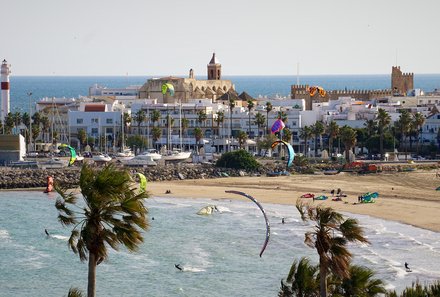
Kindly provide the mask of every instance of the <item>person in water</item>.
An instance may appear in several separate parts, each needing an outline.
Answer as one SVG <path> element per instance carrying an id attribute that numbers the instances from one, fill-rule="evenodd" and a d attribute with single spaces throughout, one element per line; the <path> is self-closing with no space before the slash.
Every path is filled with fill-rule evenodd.
<path id="1" fill-rule="evenodd" d="M 405 264 L 405 268 L 407 271 L 411 271 L 411 269 L 409 267 L 408 263 L 406 261 L 405 263 L 404 266 Z"/>
<path id="2" fill-rule="evenodd" d="M 50 235 L 48 231 L 46 230 L 48 229 L 45 229 L 45 233 L 49 238 Z"/>
<path id="3" fill-rule="evenodd" d="M 285 220 L 286 219 L 282 218 L 282 224 L 285 224 Z"/>
<path id="4" fill-rule="evenodd" d="M 175 264 L 175 268 L 176 268 L 181 271 L 183 271 L 183 270 L 180 266 L 180 264 Z"/>

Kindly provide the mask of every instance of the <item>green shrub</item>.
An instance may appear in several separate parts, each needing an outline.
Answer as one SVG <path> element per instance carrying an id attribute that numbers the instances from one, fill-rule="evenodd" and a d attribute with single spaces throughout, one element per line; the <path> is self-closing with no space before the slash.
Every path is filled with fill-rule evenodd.
<path id="1" fill-rule="evenodd" d="M 248 152 L 244 150 L 238 150 L 236 151 L 224 153 L 216 163 L 216 167 L 231 168 L 235 169 L 256 170 L 261 166 L 252 155 Z"/>

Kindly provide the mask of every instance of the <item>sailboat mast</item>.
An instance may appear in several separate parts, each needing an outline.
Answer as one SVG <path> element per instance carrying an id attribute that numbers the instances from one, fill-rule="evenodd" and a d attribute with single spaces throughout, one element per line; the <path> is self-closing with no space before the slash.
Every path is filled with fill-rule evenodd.
<path id="1" fill-rule="evenodd" d="M 179 100 L 179 132 L 180 146 L 180 150 L 183 151 L 182 146 L 182 103 L 180 98 Z"/>

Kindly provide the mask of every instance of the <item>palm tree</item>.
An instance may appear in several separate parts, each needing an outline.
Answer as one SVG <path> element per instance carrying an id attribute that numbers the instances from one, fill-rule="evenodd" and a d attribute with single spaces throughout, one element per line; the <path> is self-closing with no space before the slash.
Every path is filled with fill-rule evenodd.
<path id="1" fill-rule="evenodd" d="M 108 258 L 108 246 L 117 250 L 120 243 L 130 251 L 136 251 L 144 239 L 139 229 L 145 230 L 149 227 L 146 215 L 148 211 L 143 204 L 143 199 L 148 198 L 148 194 L 144 191 L 138 191 L 134 185 L 128 170 L 118 169 L 112 164 L 108 165 L 101 169 L 93 168 L 86 164 L 84 164 L 80 173 L 79 186 L 84 203 L 77 204 L 77 196 L 72 192 L 56 186 L 56 190 L 60 196 L 55 204 L 59 214 L 58 219 L 63 226 L 74 226 L 68 241 L 69 246 L 75 254 L 79 255 L 81 261 L 88 260 L 88 282 L 87 297 L 95 297 L 96 273 L 97 265 Z"/>
<path id="2" fill-rule="evenodd" d="M 247 133 L 243 131 L 239 131 L 238 135 L 237 136 L 238 141 L 240 149 L 243 149 L 245 143 L 248 138 Z"/>
<path id="3" fill-rule="evenodd" d="M 155 126 L 155 122 L 158 122 L 160 120 L 161 116 L 161 115 L 160 111 L 155 109 L 156 110 L 153 110 L 150 117 L 152 122 L 153 122 L 153 127 Z"/>
<path id="4" fill-rule="evenodd" d="M 254 107 L 255 104 L 254 103 L 252 100 L 248 100 L 247 102 L 248 114 L 249 121 L 248 122 L 248 136 L 251 137 L 251 111 Z"/>
<path id="5" fill-rule="evenodd" d="M 158 127 L 153 126 L 151 133 L 152 132 L 153 143 L 154 141 L 155 145 L 156 147 L 157 142 L 160 138 L 162 133 L 162 130 Z"/>
<path id="6" fill-rule="evenodd" d="M 399 117 L 399 121 L 400 129 L 402 136 L 402 140 L 405 139 L 408 135 L 410 131 L 411 125 L 411 117 L 410 113 L 406 110 L 402 110 L 400 115 Z M 407 146 L 405 143 L 405 159 L 407 159 Z M 400 142 L 402 143 L 404 141 Z"/>
<path id="7" fill-rule="evenodd" d="M 85 129 L 80 129 L 79 131 L 78 129 L 78 134 L 77 136 L 80 143 L 80 147 L 82 147 L 86 144 L 87 140 L 87 134 Z"/>
<path id="8" fill-rule="evenodd" d="M 268 124 L 269 118 L 269 113 L 273 110 L 273 106 L 271 102 L 266 102 L 266 115 L 267 113 L 266 118 L 266 131 L 268 135 L 270 132 Z"/>
<path id="9" fill-rule="evenodd" d="M 182 135 L 184 135 L 184 134 L 187 130 L 189 126 L 189 120 L 186 118 L 182 118 L 181 127 L 182 125 L 181 129 L 182 127 Z"/>
<path id="10" fill-rule="evenodd" d="M 235 102 L 234 98 L 229 98 L 228 102 L 230 117 L 230 143 L 232 140 L 232 122 L 233 110 L 235 106 Z"/>
<path id="11" fill-rule="evenodd" d="M 23 122 L 22 121 L 21 113 L 17 111 L 18 112 L 13 113 L 12 116 L 14 123 L 14 128 L 17 129 L 18 129 L 19 125 Z"/>
<path id="12" fill-rule="evenodd" d="M 304 126 L 304 127 L 300 129 L 299 137 L 304 140 L 304 155 L 307 156 L 308 139 L 312 136 L 312 128 L 308 126 Z"/>
<path id="13" fill-rule="evenodd" d="M 296 259 L 293 263 L 291 267 L 285 283 L 281 280 L 281 291 L 278 296 L 281 297 L 288 297 L 292 296 L 301 297 L 319 297 L 319 279 L 317 273 L 319 271 L 318 266 L 314 266 L 310 264 L 310 260 L 306 257 L 302 257 L 299 262 Z"/>
<path id="14" fill-rule="evenodd" d="M 82 291 L 77 288 L 70 288 L 68 293 L 67 297 L 84 297 L 84 295 Z"/>
<path id="15" fill-rule="evenodd" d="M 329 155 L 332 156 L 333 150 L 333 141 L 339 134 L 339 129 L 340 131 L 338 124 L 334 121 L 332 120 L 329 124 L 327 128 L 327 133 L 329 136 Z"/>
<path id="16" fill-rule="evenodd" d="M 355 130 L 350 127 L 346 126 L 344 126 L 343 128 L 342 126 L 340 133 L 341 141 L 344 143 L 346 156 L 346 161 L 349 162 L 350 160 L 350 152 L 355 145 L 357 140 L 357 134 Z"/>
<path id="17" fill-rule="evenodd" d="M 13 114 L 9 112 L 5 118 L 4 122 L 5 128 L 5 133 L 7 134 L 11 134 L 12 132 L 13 127 L 14 129 L 15 122 Z"/>
<path id="18" fill-rule="evenodd" d="M 285 128 L 283 129 L 282 140 L 287 142 L 290 143 L 292 139 L 292 133 L 289 128 Z"/>
<path id="19" fill-rule="evenodd" d="M 43 116 L 42 118 L 41 116 L 41 120 L 43 136 L 45 143 L 47 140 L 47 134 L 49 130 L 50 126 L 50 122 L 48 117 L 47 116 Z"/>
<path id="20" fill-rule="evenodd" d="M 323 123 L 321 121 L 317 121 L 314 125 L 311 126 L 313 135 L 314 135 L 314 145 L 315 157 L 317 157 L 317 143 L 318 137 L 321 138 L 325 130 Z"/>
<path id="21" fill-rule="evenodd" d="M 416 128 L 416 135 L 418 140 L 417 143 L 417 155 L 419 152 L 419 148 L 420 140 L 421 140 L 419 136 L 422 132 L 422 127 L 425 122 L 426 119 L 424 115 L 423 116 L 420 112 L 416 112 L 418 113 L 414 114 L 413 121 L 414 125 Z"/>
<path id="22" fill-rule="evenodd" d="M 128 131 L 127 130 L 127 128 L 130 126 L 132 119 L 129 113 L 125 112 L 124 111 L 123 118 L 123 123 L 125 135 Z"/>
<path id="23" fill-rule="evenodd" d="M 374 273 L 370 268 L 355 265 L 351 265 L 349 269 L 349 273 L 350 277 L 348 278 L 339 279 L 335 278 L 334 282 L 335 284 L 335 288 L 333 291 L 333 295 L 339 296 L 356 297 L 360 296 L 369 297 L 381 296 L 387 292 L 385 288 L 382 280 L 374 278 Z"/>
<path id="24" fill-rule="evenodd" d="M 391 117 L 390 116 L 384 109 L 380 108 L 379 108 L 377 116 L 377 120 L 380 137 L 380 149 L 381 159 L 384 159 L 383 140 L 384 138 L 384 132 L 385 130 L 389 125 L 391 121 Z"/>
<path id="25" fill-rule="evenodd" d="M 347 248 L 347 242 L 353 242 L 368 243 L 368 240 L 364 237 L 362 228 L 358 224 L 357 220 L 350 218 L 345 219 L 340 213 L 334 211 L 332 208 L 319 205 L 315 207 L 303 204 L 304 203 L 297 199 L 296 207 L 301 215 L 302 220 L 306 221 L 310 220 L 315 222 L 314 230 L 305 233 L 305 244 L 312 248 L 316 249 L 319 256 L 320 297 L 327 297 L 327 276 L 329 272 L 341 278 L 348 278 L 350 274 L 349 266 L 352 255 Z"/>
<path id="26" fill-rule="evenodd" d="M 26 111 L 21 117 L 21 121 L 26 127 L 27 128 L 25 133 L 26 135 L 26 143 L 29 144 L 30 142 L 30 135 L 29 131 L 31 130 L 31 123 L 30 121 L 31 119 L 28 113 Z"/>
<path id="27" fill-rule="evenodd" d="M 136 123 L 137 121 L 138 131 L 138 135 L 142 135 L 140 128 L 141 124 L 146 121 L 147 117 L 147 116 L 144 110 L 141 109 L 137 111 L 133 119 Z"/>
<path id="28" fill-rule="evenodd" d="M 217 124 L 217 127 L 218 135 L 220 135 L 220 131 L 219 126 L 220 128 L 220 122 L 223 126 L 224 118 L 225 120 L 224 112 L 222 111 L 218 111 L 217 113 L 216 111 L 216 116 L 215 120 Z"/>
<path id="29" fill-rule="evenodd" d="M 257 112 L 255 116 L 255 122 L 257 126 L 258 132 L 257 131 L 258 136 L 260 135 L 259 132 L 260 132 L 260 128 L 263 126 L 266 121 L 266 119 L 264 115 L 259 112 Z"/>
<path id="30" fill-rule="evenodd" d="M 207 115 L 205 111 L 203 110 L 199 110 L 197 113 L 197 122 L 198 122 L 200 127 L 202 126 L 201 124 L 205 122 L 207 119 Z"/>
<path id="31" fill-rule="evenodd" d="M 196 142 L 197 153 L 199 150 L 199 143 L 200 141 L 203 137 L 203 131 L 200 127 L 196 127 L 194 130 L 194 135 Z"/>

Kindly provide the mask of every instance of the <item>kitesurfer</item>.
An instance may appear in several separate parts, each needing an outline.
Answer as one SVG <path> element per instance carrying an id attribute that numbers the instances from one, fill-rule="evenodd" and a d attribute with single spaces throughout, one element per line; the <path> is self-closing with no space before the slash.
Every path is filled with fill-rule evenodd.
<path id="1" fill-rule="evenodd" d="M 282 218 L 282 224 L 285 224 L 285 220 L 286 219 Z"/>
<path id="2" fill-rule="evenodd" d="M 183 270 L 180 266 L 180 264 L 175 264 L 175 268 L 176 268 L 181 271 L 183 271 Z"/>
<path id="3" fill-rule="evenodd" d="M 406 271 L 409 272 L 412 270 L 410 269 L 408 264 L 406 261 L 405 264 L 404 263 Z"/>
<path id="4" fill-rule="evenodd" d="M 48 238 L 50 236 L 49 231 L 48 233 L 47 229 L 45 229 L 45 233 L 47 236 Z"/>

